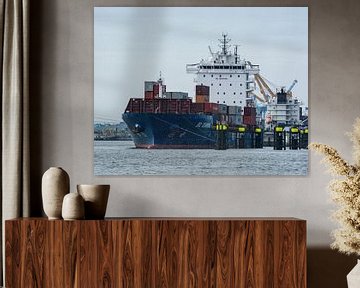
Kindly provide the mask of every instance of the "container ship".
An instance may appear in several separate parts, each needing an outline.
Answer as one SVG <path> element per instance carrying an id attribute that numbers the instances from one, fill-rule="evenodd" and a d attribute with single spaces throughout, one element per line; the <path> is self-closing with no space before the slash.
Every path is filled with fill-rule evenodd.
<path id="1" fill-rule="evenodd" d="M 231 52 L 230 39 L 224 33 L 220 41 L 219 52 L 213 52 L 209 46 L 210 57 L 195 64 L 186 65 L 187 73 L 195 74 L 195 97 L 189 97 L 188 93 L 176 91 L 168 91 L 161 74 L 157 81 L 144 81 L 144 96 L 140 98 L 131 98 L 122 116 L 132 136 L 136 148 L 202 149 L 251 148 L 262 148 L 263 142 L 263 121 L 256 109 L 256 98 L 261 99 L 254 94 L 256 81 L 259 81 L 259 66 L 239 57 L 237 44 Z M 273 100 L 269 97 L 268 101 Z"/>

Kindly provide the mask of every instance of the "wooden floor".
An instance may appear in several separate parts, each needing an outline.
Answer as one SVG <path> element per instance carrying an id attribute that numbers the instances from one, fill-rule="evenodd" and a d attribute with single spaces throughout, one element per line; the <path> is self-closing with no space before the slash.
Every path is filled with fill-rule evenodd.
<path id="1" fill-rule="evenodd" d="M 306 221 L 291 219 L 155 219 L 117 219 L 98 221 L 51 221 L 39 219 L 22 219 L 6 221 L 6 287 L 156 287 L 218 287 L 235 288 L 268 287 L 301 288 L 306 287 Z"/>

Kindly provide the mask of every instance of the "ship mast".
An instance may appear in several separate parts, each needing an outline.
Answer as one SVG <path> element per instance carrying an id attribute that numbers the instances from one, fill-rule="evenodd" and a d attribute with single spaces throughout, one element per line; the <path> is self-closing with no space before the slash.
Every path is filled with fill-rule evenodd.
<path id="1" fill-rule="evenodd" d="M 222 37 L 224 38 L 220 39 L 219 40 L 221 44 L 221 45 L 218 46 L 222 49 L 222 54 L 225 55 L 227 55 L 228 51 L 228 49 L 230 46 L 230 44 L 227 44 L 232 40 L 226 37 L 228 36 L 228 35 L 224 33 L 222 33 Z"/>

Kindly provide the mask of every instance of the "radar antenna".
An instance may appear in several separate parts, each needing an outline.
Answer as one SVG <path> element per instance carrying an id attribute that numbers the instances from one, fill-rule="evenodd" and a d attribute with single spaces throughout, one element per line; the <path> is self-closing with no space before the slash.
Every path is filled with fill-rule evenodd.
<path id="1" fill-rule="evenodd" d="M 221 45 L 218 46 L 222 49 L 222 54 L 225 55 L 227 55 L 229 47 L 232 45 L 228 44 L 228 43 L 232 40 L 226 37 L 229 36 L 225 33 L 222 33 L 222 37 L 224 38 L 220 39 L 219 40 L 221 44 Z"/>

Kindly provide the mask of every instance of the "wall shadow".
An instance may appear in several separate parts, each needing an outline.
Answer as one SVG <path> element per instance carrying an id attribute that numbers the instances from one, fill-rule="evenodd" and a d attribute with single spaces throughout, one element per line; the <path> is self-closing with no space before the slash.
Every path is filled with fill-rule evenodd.
<path id="1" fill-rule="evenodd" d="M 42 69 L 43 65 L 42 61 L 43 45 L 43 16 L 45 12 L 44 9 L 44 0 L 30 2 L 30 23 L 29 56 L 29 103 L 30 117 L 29 121 L 30 129 L 30 189 L 31 193 L 30 198 L 30 216 L 42 216 L 41 180 L 42 170 L 41 172 L 42 154 L 42 78 Z"/>
<path id="2" fill-rule="evenodd" d="M 307 253 L 307 276 L 308 288 L 347 288 L 346 276 L 352 269 L 356 264 L 356 256 L 350 256 L 342 254 L 336 251 L 332 250 L 328 248 L 308 248 Z"/>

